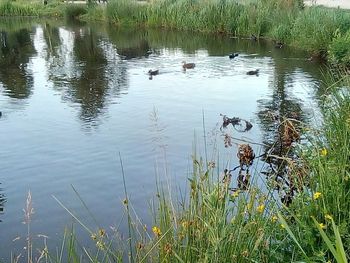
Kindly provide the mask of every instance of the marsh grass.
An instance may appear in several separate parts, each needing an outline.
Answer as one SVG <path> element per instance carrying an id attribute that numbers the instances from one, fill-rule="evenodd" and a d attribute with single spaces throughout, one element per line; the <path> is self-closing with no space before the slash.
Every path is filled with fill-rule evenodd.
<path id="1" fill-rule="evenodd" d="M 1 1 L 0 4 L 0 16 L 38 16 L 39 14 L 36 4 L 28 4 L 18 3 L 11 1 Z"/>
<path id="2" fill-rule="evenodd" d="M 88 12 L 88 8 L 84 5 L 72 4 L 68 5 L 66 5 L 64 12 L 65 18 L 68 19 L 76 19 L 85 14 Z"/>

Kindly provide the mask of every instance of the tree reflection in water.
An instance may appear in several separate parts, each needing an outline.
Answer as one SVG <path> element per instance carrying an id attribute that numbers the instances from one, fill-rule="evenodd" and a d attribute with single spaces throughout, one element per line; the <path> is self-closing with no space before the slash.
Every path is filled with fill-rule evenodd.
<path id="1" fill-rule="evenodd" d="M 266 177 L 270 186 L 277 190 L 281 197 L 281 201 L 287 205 L 291 202 L 295 192 L 303 186 L 304 182 L 304 168 L 301 164 L 299 159 L 295 151 L 295 142 L 299 141 L 303 123 L 305 123 L 307 117 L 302 109 L 301 101 L 292 97 L 287 89 L 293 87 L 293 82 L 291 68 L 283 64 L 275 66 L 274 79 L 271 81 L 272 93 L 271 99 L 258 101 L 259 108 L 258 116 L 260 121 L 260 125 L 263 132 L 263 142 L 265 149 L 265 154 L 264 161 L 268 164 L 262 172 Z M 300 174 L 299 178 L 294 178 L 294 174 Z"/>
<path id="2" fill-rule="evenodd" d="M 36 53 L 31 36 L 31 31 L 25 28 L 26 29 L 17 29 L 13 31 L 0 31 L 0 79 L 5 91 L 5 95 L 18 99 L 25 99 L 30 96 L 33 85 L 33 78 L 32 74 L 28 69 L 28 63 L 31 57 Z"/>
<path id="3" fill-rule="evenodd" d="M 114 47 L 109 43 L 96 34 L 94 30 L 86 27 L 73 27 L 65 29 L 53 30 L 52 27 L 46 26 L 45 40 L 49 50 L 49 77 L 54 83 L 56 88 L 62 92 L 62 97 L 64 101 L 71 102 L 80 107 L 79 118 L 83 121 L 84 127 L 89 129 L 98 125 L 100 116 L 105 112 L 112 98 L 118 97 L 128 88 L 127 67 L 126 63 L 118 57 L 117 53 Z M 58 41 L 54 41 L 58 46 L 52 45 L 52 39 L 61 39 L 62 43 Z"/>

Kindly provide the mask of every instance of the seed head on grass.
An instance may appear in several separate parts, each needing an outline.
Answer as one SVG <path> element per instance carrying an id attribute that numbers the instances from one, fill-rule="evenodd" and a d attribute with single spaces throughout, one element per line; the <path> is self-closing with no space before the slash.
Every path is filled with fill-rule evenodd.
<path id="1" fill-rule="evenodd" d="M 29 191 L 27 196 L 26 203 L 26 207 L 23 209 L 24 213 L 24 224 L 29 224 L 31 220 L 31 217 L 34 213 L 34 209 L 32 205 L 32 199 L 31 192 Z"/>
<path id="2" fill-rule="evenodd" d="M 166 243 L 164 247 L 164 250 L 166 254 L 171 254 L 172 252 L 172 247 L 170 243 Z"/>
<path id="3" fill-rule="evenodd" d="M 333 218 L 331 215 L 327 214 L 326 213 L 325 218 L 328 220 L 332 220 Z"/>
<path id="4" fill-rule="evenodd" d="M 106 233 L 105 229 L 101 228 L 98 230 L 98 232 L 100 236 L 100 237 L 104 237 L 106 234 Z"/>

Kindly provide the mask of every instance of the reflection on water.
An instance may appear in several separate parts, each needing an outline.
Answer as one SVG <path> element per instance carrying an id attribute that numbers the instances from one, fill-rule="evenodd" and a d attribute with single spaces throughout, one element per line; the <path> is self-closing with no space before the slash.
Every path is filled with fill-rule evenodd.
<path id="1" fill-rule="evenodd" d="M 6 200 L 5 196 L 3 192 L 3 190 L 4 189 L 0 188 L 0 222 L 2 222 L 2 215 L 4 212 L 4 208 Z"/>
<path id="2" fill-rule="evenodd" d="M 245 120 L 253 126 L 243 132 L 232 128 L 232 136 L 256 142 L 251 149 L 258 157 L 280 138 L 279 127 L 285 118 L 292 118 L 302 122 L 309 122 L 312 117 L 311 110 L 317 109 L 316 87 L 320 85 L 320 67 L 305 60 L 305 53 L 287 48 L 276 49 L 268 42 L 252 42 L 248 40 L 231 39 L 223 36 L 194 34 L 166 31 L 118 29 L 113 27 L 97 25 L 66 24 L 60 21 L 48 21 L 2 20 L 0 24 L 0 111 L 4 114 L 0 120 L 0 180 L 3 184 L 0 193 L 0 217 L 1 223 L 0 240 L 8 240 L 1 244 L 0 259 L 8 260 L 9 254 L 2 252 L 17 248 L 19 252 L 24 244 L 7 242 L 24 233 L 21 226 L 24 195 L 30 189 L 33 195 L 35 213 L 33 221 L 33 231 L 55 237 L 71 219 L 51 198 L 52 193 L 85 219 L 85 211 L 70 193 L 69 185 L 74 185 L 101 225 L 114 225 L 121 215 L 122 207 L 118 205 L 123 198 L 123 186 L 116 155 L 120 151 L 123 158 L 127 184 L 133 203 L 141 218 L 146 218 L 150 215 L 144 208 L 154 192 L 154 163 L 160 166 L 165 165 L 164 171 L 183 188 L 188 176 L 188 159 L 193 139 L 193 130 L 202 135 L 204 111 L 206 129 L 211 131 L 207 141 L 218 142 L 217 149 L 225 169 L 241 165 L 235 157 L 239 147 L 235 141 L 228 148 L 214 137 L 220 135 L 220 113 Z M 270 167 L 288 167 L 280 160 L 270 159 L 263 165 L 258 163 L 258 170 L 265 166 L 268 177 L 280 177 L 279 173 L 271 175 Z M 232 171 L 232 175 L 238 178 L 233 186 L 248 185 L 246 181 L 254 172 L 253 168 L 245 174 Z M 182 71 L 182 60 L 196 63 L 195 69 Z M 149 69 L 160 71 L 150 82 L 148 74 Z M 260 69 L 259 76 L 247 76 L 246 71 Z M 216 161 L 218 152 L 213 152 L 209 161 Z M 229 60 L 228 54 L 239 53 L 239 57 Z M 6 213 L 2 214 L 6 195 Z M 275 147 L 276 153 L 280 154 L 281 147 Z"/>
<path id="3" fill-rule="evenodd" d="M 35 54 L 35 50 L 33 44 L 30 33 L 32 33 L 27 29 L 21 29 L 14 32 L 0 31 L 0 77 L 1 83 L 8 96 L 18 99 L 24 99 L 29 97 L 33 84 L 33 78 L 32 74 L 28 69 L 29 58 Z"/>

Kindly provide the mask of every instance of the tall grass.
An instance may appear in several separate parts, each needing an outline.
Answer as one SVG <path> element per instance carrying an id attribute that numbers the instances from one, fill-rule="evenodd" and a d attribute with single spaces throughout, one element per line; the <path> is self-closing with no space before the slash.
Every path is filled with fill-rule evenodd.
<path id="1" fill-rule="evenodd" d="M 38 16 L 38 11 L 35 5 L 27 4 L 19 4 L 15 2 L 9 1 L 3 1 L 5 2 L 0 2 L 0 16 Z"/>

